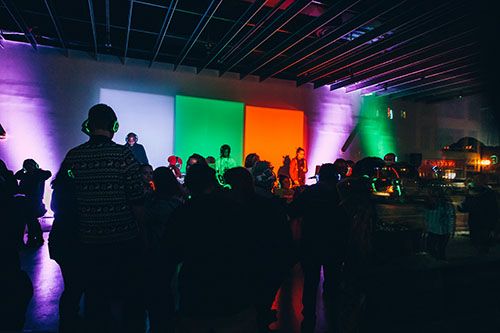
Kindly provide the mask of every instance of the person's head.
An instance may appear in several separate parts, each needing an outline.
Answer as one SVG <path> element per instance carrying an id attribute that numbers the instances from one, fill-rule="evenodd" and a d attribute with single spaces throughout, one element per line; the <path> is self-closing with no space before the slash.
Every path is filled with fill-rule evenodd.
<path id="1" fill-rule="evenodd" d="M 247 155 L 245 159 L 244 166 L 246 168 L 253 168 L 254 166 L 260 159 L 259 155 L 255 153 L 251 153 Z"/>
<path id="2" fill-rule="evenodd" d="M 178 169 L 180 169 L 182 166 L 182 160 L 180 157 L 173 155 L 172 155 L 167 158 L 167 163 L 168 161 L 169 166 L 174 166 Z"/>
<path id="3" fill-rule="evenodd" d="M 188 169 L 186 174 L 185 183 L 189 191 L 192 196 L 197 196 L 203 194 L 207 194 L 213 192 L 217 188 L 218 184 L 215 173 L 215 170 L 209 167 L 208 165 L 200 163 L 195 163 Z"/>
<path id="4" fill-rule="evenodd" d="M 136 142 L 137 144 L 138 138 L 137 134 L 131 132 L 127 134 L 126 139 L 126 143 L 128 143 L 128 145 L 133 146 Z"/>
<path id="5" fill-rule="evenodd" d="M 199 154 L 195 153 L 190 156 L 189 157 L 186 164 L 186 171 L 192 166 L 196 164 L 208 165 L 204 157 Z"/>
<path id="6" fill-rule="evenodd" d="M 227 144 L 225 144 L 220 147 L 220 156 L 224 158 L 228 158 L 230 155 L 231 149 L 229 145 Z"/>
<path id="7" fill-rule="evenodd" d="M 284 157 L 283 155 L 283 165 L 285 166 L 289 166 L 291 162 L 290 156 L 289 155 L 285 155 Z"/>
<path id="8" fill-rule="evenodd" d="M 249 194 L 254 192 L 254 188 L 253 179 L 251 174 L 246 168 L 242 167 L 235 167 L 228 170 L 224 173 L 224 179 L 226 184 L 230 185 L 232 190 L 242 193 L 246 193 Z"/>
<path id="9" fill-rule="evenodd" d="M 153 174 L 153 168 L 151 165 L 147 164 L 144 164 L 140 166 L 140 168 L 143 178 L 146 183 L 148 183 L 152 180 Z"/>
<path id="10" fill-rule="evenodd" d="M 300 160 L 305 158 L 305 152 L 303 148 L 299 147 L 298 147 L 296 151 L 296 158 Z"/>
<path id="11" fill-rule="evenodd" d="M 273 168 L 270 162 L 266 161 L 260 161 L 255 164 L 253 170 L 253 174 L 255 186 L 266 189 L 270 191 L 273 187 L 276 180 L 276 176 L 274 175 Z"/>
<path id="12" fill-rule="evenodd" d="M 348 172 L 348 165 L 346 161 L 343 159 L 339 158 L 335 160 L 336 161 L 332 164 L 334 165 L 336 169 L 338 174 L 343 178 L 345 178 Z"/>
<path id="13" fill-rule="evenodd" d="M 35 160 L 31 159 L 25 159 L 23 163 L 23 169 L 27 170 L 25 171 L 27 172 L 31 172 L 39 168 L 39 167 Z"/>
<path id="14" fill-rule="evenodd" d="M 207 156 L 205 159 L 207 164 L 212 168 L 215 169 L 216 160 L 215 157 L 211 156 Z"/>
<path id="15" fill-rule="evenodd" d="M 155 196 L 166 198 L 166 197 L 181 196 L 182 193 L 179 182 L 177 181 L 175 176 L 169 168 L 163 166 L 155 169 L 152 174 L 152 179 L 154 184 L 155 192 Z"/>
<path id="16" fill-rule="evenodd" d="M 338 182 L 338 178 L 339 176 L 337 168 L 334 164 L 330 163 L 324 163 L 326 164 L 322 164 L 319 170 L 318 174 L 319 182 L 324 183 L 330 184 L 334 184 Z"/>
<path id="17" fill-rule="evenodd" d="M 289 177 L 285 175 L 280 175 L 279 178 L 280 187 L 283 189 L 290 189 L 291 187 L 291 181 Z"/>
<path id="18" fill-rule="evenodd" d="M 117 117 L 113 109 L 109 106 L 105 104 L 96 104 L 89 109 L 88 116 L 88 130 L 90 131 L 89 135 L 103 135 L 112 138 L 114 134 L 118 129 L 118 124 Z"/>

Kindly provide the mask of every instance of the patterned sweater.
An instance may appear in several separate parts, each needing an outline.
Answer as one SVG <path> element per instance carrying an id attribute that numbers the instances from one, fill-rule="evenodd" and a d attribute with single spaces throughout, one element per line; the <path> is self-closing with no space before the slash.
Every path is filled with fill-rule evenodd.
<path id="1" fill-rule="evenodd" d="M 129 148 L 116 144 L 109 138 L 102 136 L 92 136 L 89 141 L 70 150 L 63 161 L 61 172 L 70 172 L 75 182 L 75 193 L 78 209 L 78 224 L 79 236 L 82 243 L 93 244 L 101 244 L 125 241 L 138 237 L 139 228 L 132 212 L 132 205 L 143 203 L 144 195 L 142 180 L 138 163 Z"/>

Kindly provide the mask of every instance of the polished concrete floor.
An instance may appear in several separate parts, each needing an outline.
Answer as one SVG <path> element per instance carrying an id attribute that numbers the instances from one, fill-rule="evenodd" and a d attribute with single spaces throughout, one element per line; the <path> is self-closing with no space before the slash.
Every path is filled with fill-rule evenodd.
<path id="1" fill-rule="evenodd" d="M 29 306 L 26 317 L 25 332 L 57 332 L 58 322 L 58 300 L 63 288 L 62 279 L 58 265 L 49 257 L 46 241 L 42 247 L 35 249 L 26 249 L 21 252 L 22 267 L 29 275 L 32 280 L 34 288 L 34 295 Z M 280 328 L 282 332 L 298 333 L 302 318 L 301 313 L 301 300 L 303 279 L 299 264 L 293 270 L 291 277 L 284 283 L 273 307 L 279 310 L 278 315 L 279 321 L 271 327 Z M 452 239 L 448 247 L 448 261 L 461 260 L 465 258 L 474 258 L 475 254 L 466 237 L 460 236 Z M 322 298 L 318 297 L 318 320 L 316 332 L 322 333 L 327 331 Z M 497 245 L 488 256 L 500 256 L 500 246 Z M 47 239 L 50 223 L 44 223 L 44 238 Z M 318 288 L 318 296 L 322 291 Z"/>
<path id="2" fill-rule="evenodd" d="M 34 295 L 31 301 L 27 312 L 24 332 L 40 333 L 45 332 L 57 332 L 58 322 L 58 301 L 63 289 L 63 283 L 59 268 L 56 262 L 50 259 L 46 241 L 42 247 L 34 249 L 26 249 L 21 252 L 22 269 L 26 271 L 32 280 L 34 288 Z M 301 314 L 301 299 L 303 279 L 299 264 L 292 270 L 292 276 L 284 283 L 282 288 L 278 294 L 273 308 L 279 309 L 278 315 L 279 321 L 270 327 L 275 329 L 279 326 L 283 332 L 298 333 L 302 318 Z M 326 332 L 326 321 L 323 314 L 324 312 L 321 297 L 318 297 L 319 300 L 318 305 L 319 315 L 317 327 L 317 332 Z M 44 231 L 44 238 L 47 239 L 49 233 Z M 318 295 L 323 291 L 319 288 Z"/>

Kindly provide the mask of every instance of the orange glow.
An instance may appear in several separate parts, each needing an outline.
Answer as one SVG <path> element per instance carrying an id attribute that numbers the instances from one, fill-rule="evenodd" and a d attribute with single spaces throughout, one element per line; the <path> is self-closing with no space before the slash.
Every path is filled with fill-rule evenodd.
<path id="1" fill-rule="evenodd" d="M 491 160 L 481 160 L 480 163 L 482 166 L 487 166 L 491 165 Z"/>
<path id="2" fill-rule="evenodd" d="M 257 153 L 260 157 L 260 159 L 270 161 L 274 168 L 274 172 L 277 173 L 278 169 L 282 164 L 284 155 L 288 155 L 292 158 L 295 157 L 295 151 L 299 146 L 304 148 L 304 115 L 302 111 L 285 109 L 268 108 L 251 106 L 247 105 L 245 115 L 245 129 L 244 152 L 245 156 L 250 153 Z M 308 159 L 307 150 L 306 152 L 306 160 Z M 309 165 L 310 170 L 313 168 Z"/>

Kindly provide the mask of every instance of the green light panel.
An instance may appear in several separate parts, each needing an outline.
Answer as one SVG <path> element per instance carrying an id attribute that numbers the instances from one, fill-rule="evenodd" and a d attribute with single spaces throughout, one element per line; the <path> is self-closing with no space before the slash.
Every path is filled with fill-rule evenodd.
<path id="1" fill-rule="evenodd" d="M 198 153 L 205 157 L 212 155 L 217 159 L 220 155 L 220 146 L 228 143 L 231 147 L 231 157 L 234 158 L 238 165 L 242 165 L 243 156 L 244 114 L 244 104 L 237 102 L 209 99 L 177 95 L 175 101 L 175 121 L 174 154 L 183 159 L 183 171 L 185 171 L 185 167 L 188 157 L 194 153 Z"/>
<path id="2" fill-rule="evenodd" d="M 389 117 L 387 100 L 383 97 L 371 96 L 366 96 L 362 98 L 360 116 L 360 128 L 359 132 L 361 145 L 364 156 L 371 156 L 383 158 L 386 153 L 394 153 L 397 155 L 395 140 L 393 126 L 394 128 L 394 120 Z"/>

